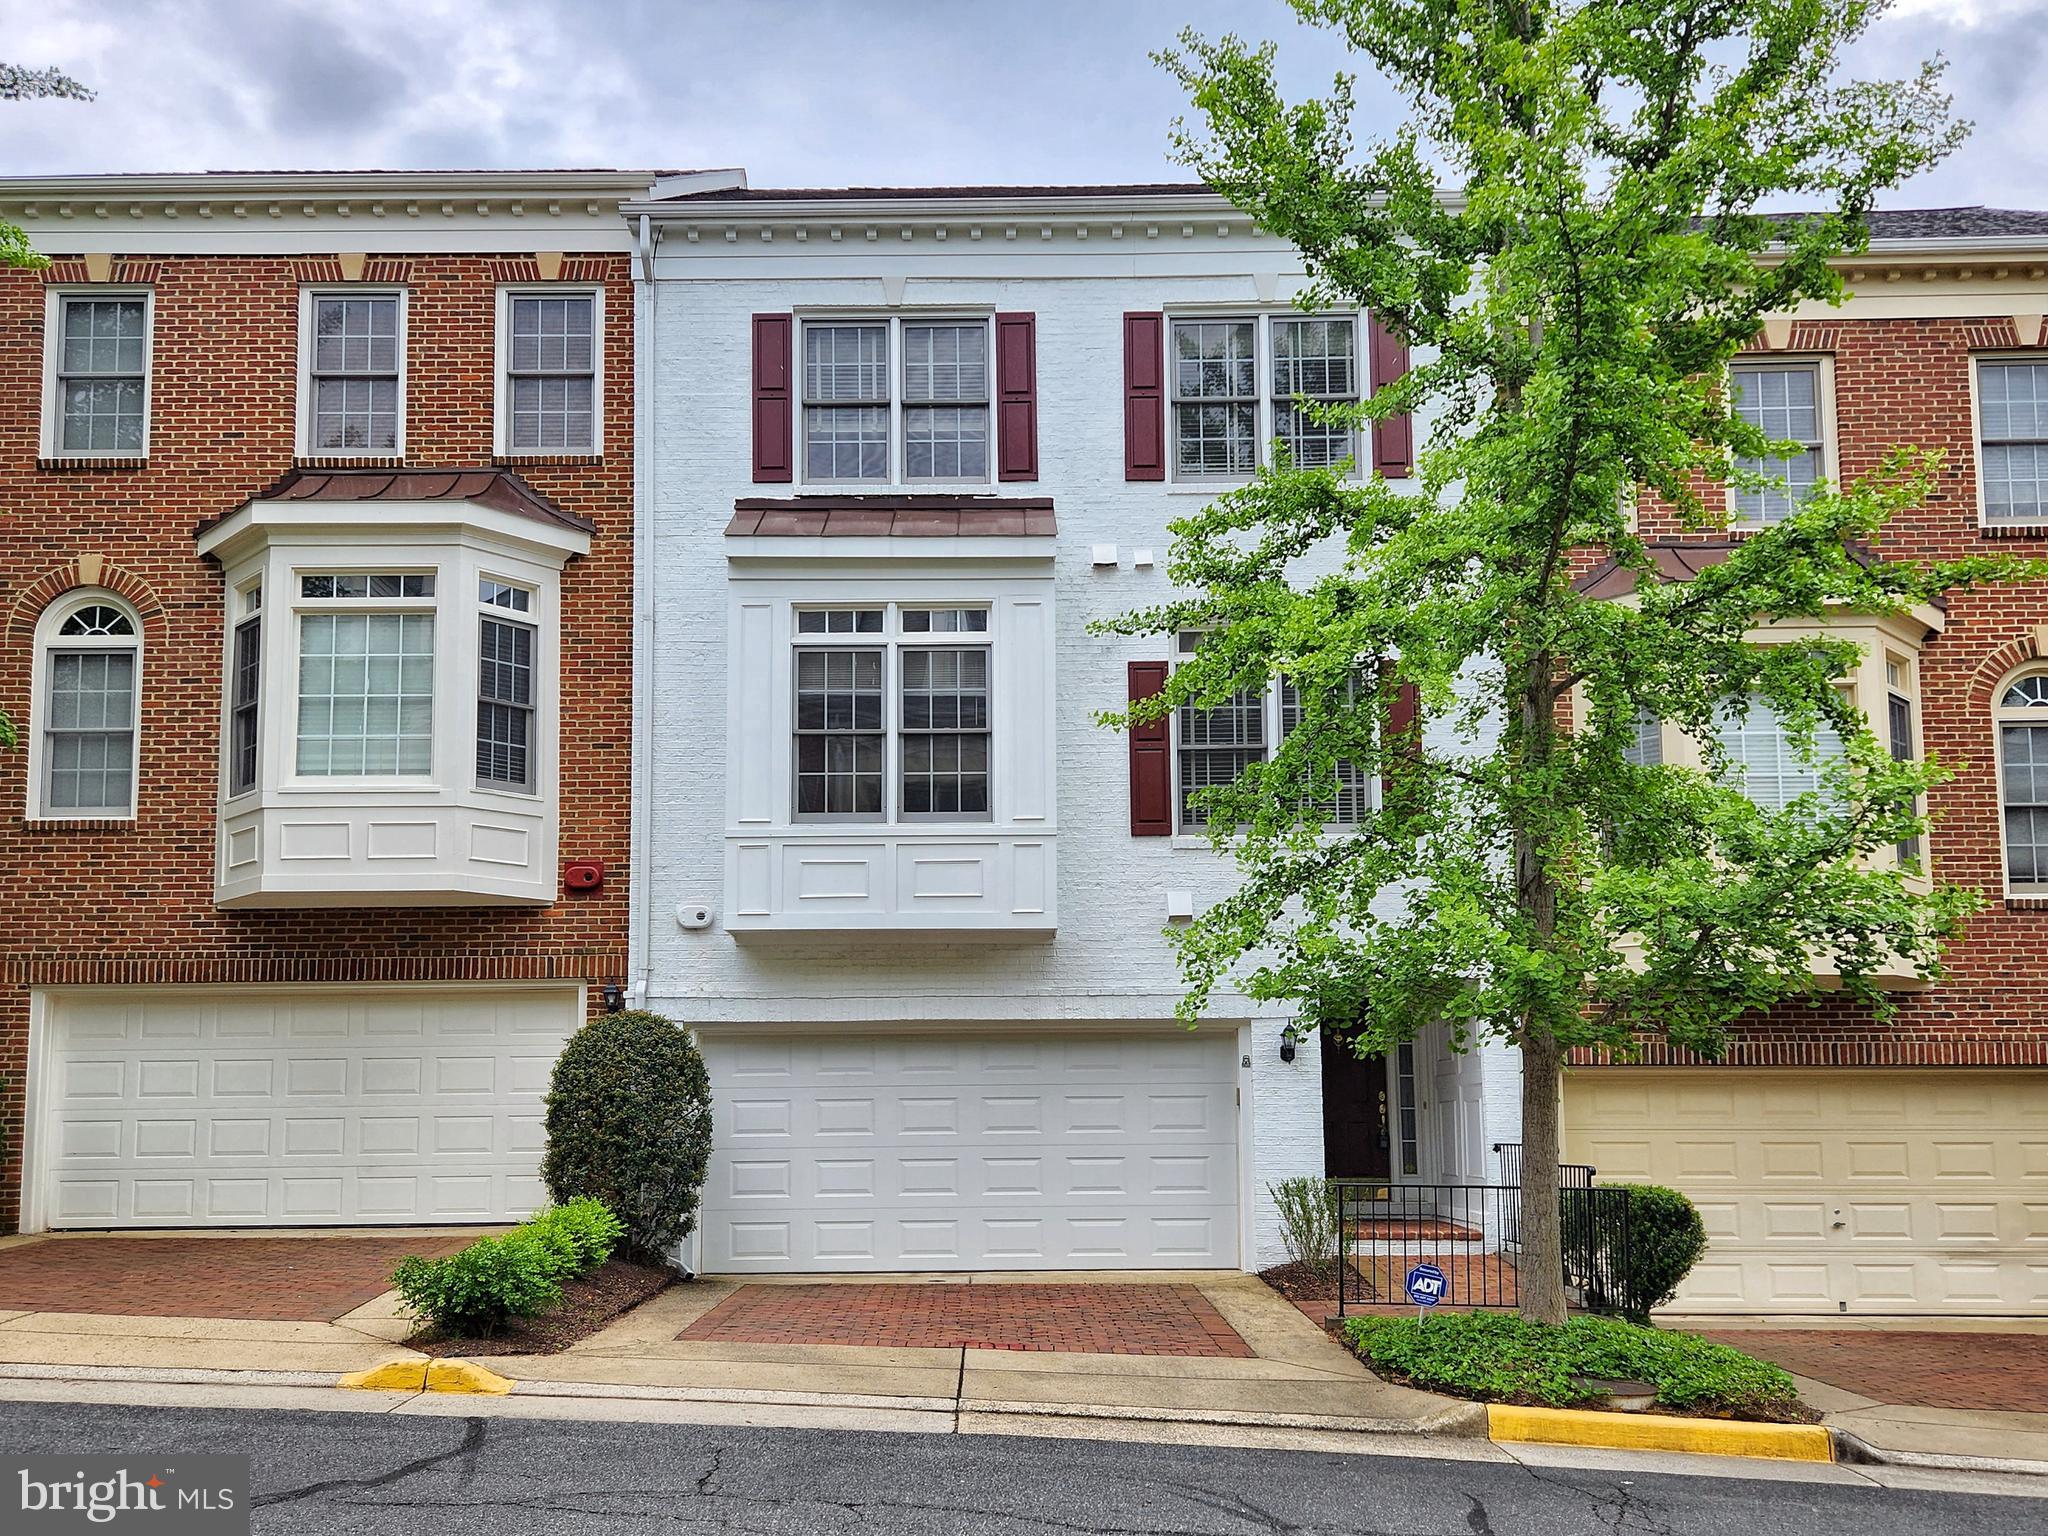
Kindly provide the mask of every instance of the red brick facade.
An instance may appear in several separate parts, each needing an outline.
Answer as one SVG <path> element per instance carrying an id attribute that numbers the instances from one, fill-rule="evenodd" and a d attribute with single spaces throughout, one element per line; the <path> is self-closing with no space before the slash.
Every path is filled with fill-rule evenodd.
<path id="1" fill-rule="evenodd" d="M 561 279 L 604 284 L 603 455 L 516 460 L 516 469 L 536 490 L 597 525 L 590 555 L 570 562 L 562 577 L 559 857 L 605 861 L 604 886 L 539 908 L 220 911 L 213 900 L 224 624 L 221 572 L 194 552 L 194 528 L 275 481 L 293 466 L 301 282 L 341 279 L 340 258 L 273 256 L 132 256 L 113 262 L 113 282 L 151 285 L 155 303 L 149 459 L 126 467 L 38 464 L 46 281 L 85 282 L 84 261 L 61 261 L 47 273 L 0 272 L 0 708 L 21 728 L 28 724 L 35 620 L 50 600 L 76 585 L 105 585 L 130 598 L 144 618 L 138 817 L 132 822 L 26 821 L 25 751 L 0 752 L 0 861 L 14 876 L 0 903 L 0 1127 L 20 1147 L 29 990 L 33 985 L 569 979 L 598 983 L 625 975 L 630 737 L 633 304 L 627 256 L 570 254 L 560 264 Z M 541 276 L 534 256 L 421 254 L 371 257 L 360 277 L 408 288 L 406 464 L 474 467 L 492 461 L 497 285 Z M 0 1178 L 0 1231 L 16 1219 L 18 1178 L 11 1166 Z"/>
<path id="2" fill-rule="evenodd" d="M 1954 779 L 1931 795 L 1930 859 L 1935 879 L 1979 892 L 1985 903 L 1948 957 L 1949 976 L 1934 989 L 1903 995 L 1895 1018 L 1882 1023 L 1843 1001 L 1788 1008 L 1745 1022 L 1735 1031 L 1726 1060 L 1737 1066 L 2048 1066 L 2048 914 L 2041 901 L 2005 897 L 1992 705 L 1995 686 L 2014 667 L 2047 654 L 2035 635 L 2048 621 L 2048 584 L 1952 593 L 1943 630 L 1919 656 L 1923 748 L 1957 769 Z M 2011 552 L 2014 538 L 2048 539 L 2048 529 L 1980 529 L 1971 373 L 1977 354 L 2034 347 L 2039 337 L 2021 335 L 2013 316 L 1975 318 L 1834 320 L 1793 326 L 1787 353 L 1832 357 L 1839 472 L 1845 484 L 1874 471 L 1888 449 L 1902 443 L 1941 451 L 1946 455 L 1935 490 L 1924 505 L 1895 519 L 1879 546 L 1883 555 L 1928 558 Z M 1642 528 L 1649 537 L 1684 538 L 1665 510 L 1646 508 Z M 1651 1046 L 1644 1062 L 1666 1065 L 1695 1059 L 1667 1046 Z"/>

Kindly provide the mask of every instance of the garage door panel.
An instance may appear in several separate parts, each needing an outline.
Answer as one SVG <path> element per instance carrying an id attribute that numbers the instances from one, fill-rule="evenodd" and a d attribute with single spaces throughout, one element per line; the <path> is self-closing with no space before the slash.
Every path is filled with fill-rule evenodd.
<path id="1" fill-rule="evenodd" d="M 1565 1092 L 1567 1156 L 1596 1164 L 1602 1179 L 1641 1179 L 1680 1187 L 1698 1204 L 1709 1233 L 1709 1251 L 1682 1289 L 1675 1307 L 1702 1310 L 2040 1313 L 2048 1310 L 2037 1248 L 2048 1245 L 2048 1205 L 2038 1193 L 2048 1170 L 2048 1143 L 2032 1129 L 2048 1111 L 2048 1073 L 1833 1072 L 1728 1073 L 1702 1084 L 1695 1074 L 1649 1071 L 1575 1072 Z M 1700 1122 L 1703 1107 L 1726 1104 L 1728 1116 L 1710 1130 Z"/>
<path id="2" fill-rule="evenodd" d="M 1225 1037 L 993 1038 L 966 1040 L 911 1036 L 821 1042 L 798 1036 L 713 1037 L 705 1043 L 714 1083 L 715 1150 L 704 1210 L 705 1268 L 712 1270 L 886 1269 L 1231 1264 L 1236 1257 L 1235 1043 Z"/>
<path id="3" fill-rule="evenodd" d="M 541 1203 L 542 1097 L 553 1058 L 579 1019 L 577 994 L 560 989 L 518 994 L 436 992 L 402 999 L 250 996 L 196 1001 L 168 993 L 123 1002 L 58 995 L 48 1005 L 49 1098 L 42 1109 L 47 1220 L 54 1226 L 318 1224 L 509 1219 Z"/>

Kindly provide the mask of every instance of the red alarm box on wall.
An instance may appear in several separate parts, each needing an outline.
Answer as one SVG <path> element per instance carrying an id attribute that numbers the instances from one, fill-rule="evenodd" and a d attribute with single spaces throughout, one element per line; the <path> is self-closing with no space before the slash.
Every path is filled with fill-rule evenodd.
<path id="1" fill-rule="evenodd" d="M 603 860 L 570 860 L 564 865 L 563 882 L 568 891 L 586 891 L 598 889 L 603 885 L 605 869 Z"/>

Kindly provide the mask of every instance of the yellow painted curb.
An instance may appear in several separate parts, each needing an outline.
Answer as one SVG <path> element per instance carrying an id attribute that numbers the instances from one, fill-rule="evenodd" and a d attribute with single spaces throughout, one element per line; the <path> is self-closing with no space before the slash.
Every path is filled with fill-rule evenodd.
<path id="1" fill-rule="evenodd" d="M 338 1388 L 356 1390 L 417 1392 L 424 1389 L 429 1362 L 424 1359 L 394 1359 L 362 1371 L 345 1374 L 335 1383 Z"/>
<path id="2" fill-rule="evenodd" d="M 1488 1409 L 1489 1438 L 1495 1441 L 1514 1441 L 1820 1462 L 1833 1461 L 1831 1437 L 1823 1426 L 1774 1424 L 1489 1404 Z"/>
<path id="3" fill-rule="evenodd" d="M 469 1361 L 458 1359 L 435 1359 L 428 1363 L 425 1375 L 425 1390 L 434 1392 L 503 1395 L 511 1392 L 514 1384 L 511 1380 Z"/>

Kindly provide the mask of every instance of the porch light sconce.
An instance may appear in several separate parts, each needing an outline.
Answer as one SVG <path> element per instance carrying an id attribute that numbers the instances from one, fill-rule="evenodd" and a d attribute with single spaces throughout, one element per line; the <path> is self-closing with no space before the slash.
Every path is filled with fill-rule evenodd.
<path id="1" fill-rule="evenodd" d="M 619 982 L 613 980 L 605 982 L 601 994 L 602 1006 L 607 1013 L 616 1013 L 622 1011 L 624 1006 L 624 994 Z"/>
<path id="2" fill-rule="evenodd" d="M 1282 1063 L 1292 1063 L 1297 1057 L 1297 1033 L 1291 1025 L 1283 1029 L 1279 1052 Z"/>

